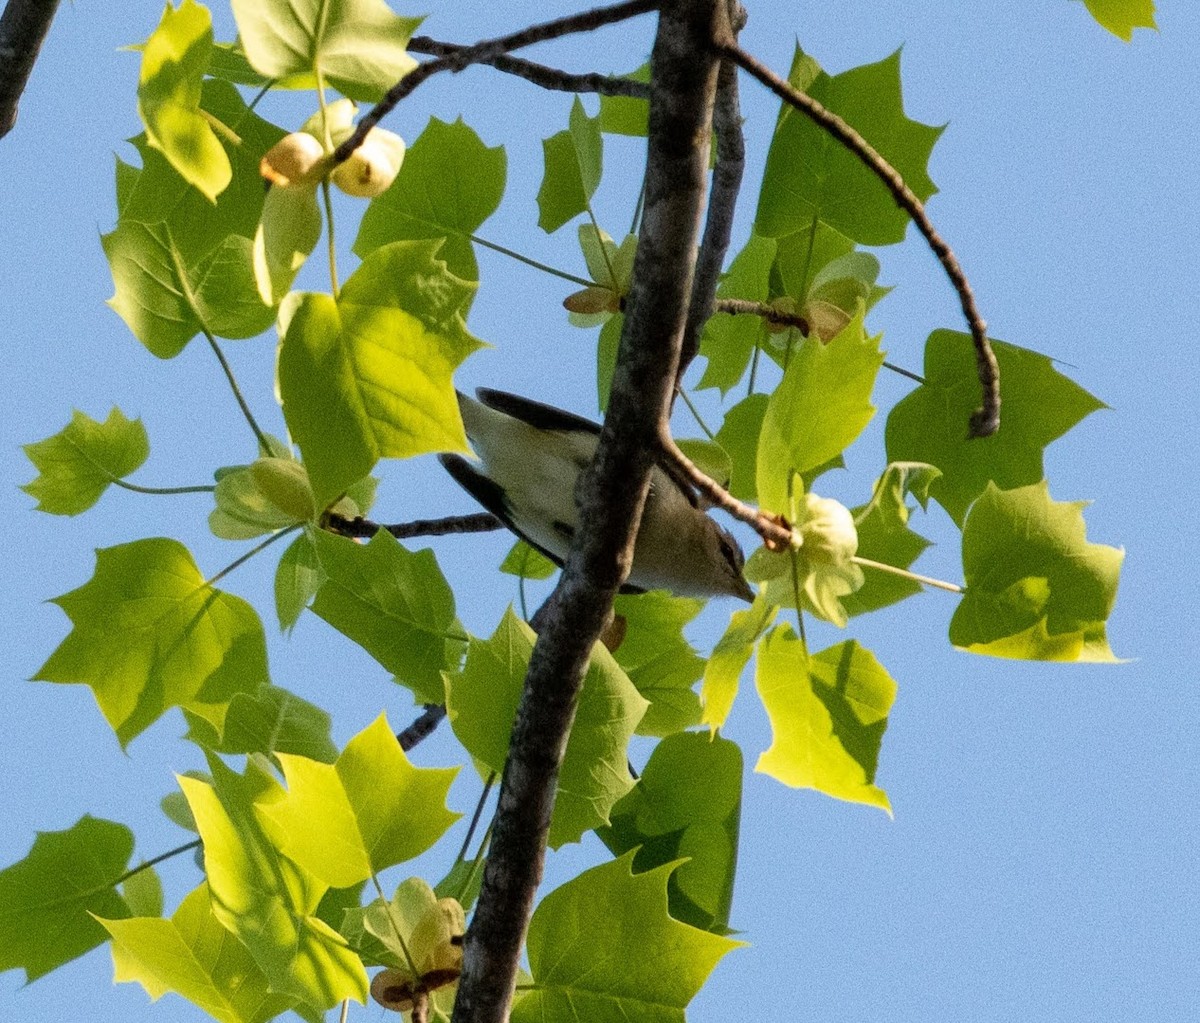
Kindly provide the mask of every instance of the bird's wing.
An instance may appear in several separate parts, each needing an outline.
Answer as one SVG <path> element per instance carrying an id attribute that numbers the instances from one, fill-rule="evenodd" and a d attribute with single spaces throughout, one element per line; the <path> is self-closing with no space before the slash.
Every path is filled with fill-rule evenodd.
<path id="1" fill-rule="evenodd" d="M 598 436 L 601 431 L 600 425 L 585 418 L 563 410 L 507 392 L 486 388 L 481 388 L 476 391 L 477 398 L 486 406 L 523 422 L 535 428 L 555 432 L 581 432 Z"/>

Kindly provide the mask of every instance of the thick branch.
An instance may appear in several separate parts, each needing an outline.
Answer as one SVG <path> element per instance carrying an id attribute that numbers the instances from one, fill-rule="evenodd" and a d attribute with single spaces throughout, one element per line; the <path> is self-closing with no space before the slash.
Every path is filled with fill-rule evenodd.
<path id="1" fill-rule="evenodd" d="M 381 530 L 386 530 L 398 539 L 491 531 L 505 528 L 499 519 L 489 513 L 472 514 L 388 525 L 383 525 L 361 517 L 349 518 L 334 514 L 327 515 L 325 522 L 329 529 L 341 535 L 356 538 L 370 538 Z"/>
<path id="2" fill-rule="evenodd" d="M 467 936 L 464 967 L 454 1011 L 455 1023 L 501 1023 L 507 1016 L 521 946 L 539 882 L 558 773 L 588 657 L 608 617 L 616 591 L 628 573 L 659 434 L 667 421 L 692 284 L 692 267 L 704 192 L 717 62 L 711 43 L 720 28 L 727 32 L 723 0 L 677 0 L 663 4 L 653 53 L 645 213 L 608 411 L 595 458 L 576 489 L 581 518 L 562 576 L 539 623 L 540 629 L 513 730 L 480 901 Z"/>
<path id="3" fill-rule="evenodd" d="M 426 704 L 421 714 L 397 735 L 397 739 L 401 747 L 406 753 L 411 750 L 433 732 L 446 715 L 447 711 L 445 706 L 441 704 Z"/>
<path id="4" fill-rule="evenodd" d="M 982 407 L 972 414 L 969 434 L 974 437 L 990 436 L 999 428 L 1000 418 L 999 369 L 986 334 L 986 325 L 977 308 L 971 287 L 954 253 L 937 232 L 918 198 L 908 187 L 897 170 L 846 122 L 808 95 L 796 89 L 739 47 L 730 36 L 718 47 L 723 57 L 736 63 L 787 103 L 817 124 L 859 158 L 888 188 L 897 203 L 913 220 L 944 268 L 957 293 L 975 345 L 977 371 L 983 393 Z"/>
<path id="5" fill-rule="evenodd" d="M 626 78 L 595 73 L 575 74 L 526 60 L 507 56 L 497 56 L 490 59 L 478 61 L 505 73 L 519 77 L 548 90 L 640 98 L 649 98 L 649 86 L 645 83 Z M 409 51 L 441 57 L 452 55 L 468 48 L 463 45 L 443 42 L 424 36 L 411 38 L 407 47 Z"/>
<path id="6" fill-rule="evenodd" d="M 538 24 L 505 36 L 483 41 L 420 65 L 397 83 L 359 122 L 353 134 L 337 147 L 333 155 L 334 163 L 345 161 L 361 144 L 367 133 L 403 99 L 434 74 L 444 71 L 458 72 L 473 63 L 486 62 L 513 50 L 573 33 L 589 31 L 651 11 L 658 7 L 658 0 L 627 0 L 621 3 Z"/>
<path id="7" fill-rule="evenodd" d="M 0 138 L 4 137 L 15 125 L 18 105 L 58 6 L 59 0 L 8 0 L 0 20 Z"/>

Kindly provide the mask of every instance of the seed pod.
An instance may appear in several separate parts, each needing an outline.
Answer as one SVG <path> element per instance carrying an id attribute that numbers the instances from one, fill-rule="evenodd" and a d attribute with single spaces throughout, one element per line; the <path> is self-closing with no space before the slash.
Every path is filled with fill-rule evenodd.
<path id="1" fill-rule="evenodd" d="M 336 167 L 331 176 L 333 183 L 345 193 L 356 197 L 373 198 L 385 191 L 396 177 L 404 158 L 405 144 L 401 137 L 383 129 L 373 127 L 367 134 L 363 142 L 348 159 Z"/>
<path id="2" fill-rule="evenodd" d="M 325 155 L 324 146 L 313 136 L 305 132 L 293 132 L 272 146 L 260 161 L 260 174 L 273 185 L 281 187 L 305 183 L 320 176 Z"/>

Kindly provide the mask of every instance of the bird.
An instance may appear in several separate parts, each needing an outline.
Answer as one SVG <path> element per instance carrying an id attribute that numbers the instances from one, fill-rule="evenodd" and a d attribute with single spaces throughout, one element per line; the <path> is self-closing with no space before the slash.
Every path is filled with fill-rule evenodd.
<path id="1" fill-rule="evenodd" d="M 475 399 L 456 391 L 464 428 L 478 460 L 474 463 L 457 454 L 440 454 L 440 463 L 465 490 L 521 539 L 561 566 L 566 558 L 578 520 L 575 496 L 577 477 L 593 461 L 601 430 L 598 424 L 569 412 L 504 391 L 480 387 Z M 622 592 L 664 589 L 683 597 L 733 596 L 751 603 L 755 595 L 742 573 L 744 555 L 735 538 L 704 512 L 696 497 L 655 464 L 634 550 L 631 571 Z"/>

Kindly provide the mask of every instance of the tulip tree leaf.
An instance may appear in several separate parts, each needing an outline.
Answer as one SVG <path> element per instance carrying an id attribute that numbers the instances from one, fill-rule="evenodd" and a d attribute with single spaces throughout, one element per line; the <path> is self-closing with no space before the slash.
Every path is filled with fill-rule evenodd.
<path id="1" fill-rule="evenodd" d="M 295 999 L 271 992 L 268 980 L 243 944 L 216 919 L 207 883 L 203 883 L 186 896 L 170 920 L 145 916 L 124 920 L 100 920 L 112 938 L 116 982 L 138 982 L 154 1000 L 171 991 L 181 996 L 221 1023 L 263 1023 L 296 1006 Z"/>
<path id="2" fill-rule="evenodd" d="M 1043 479 L 1043 449 L 1087 416 L 1105 405 L 1055 369 L 1051 359 L 1041 354 L 997 341 L 991 341 L 999 366 L 1003 412 L 1001 429 L 991 437 L 968 439 L 967 422 L 981 400 L 973 346 L 968 334 L 939 329 L 930 335 L 926 344 L 924 383 L 898 403 L 888 417 L 886 443 L 889 462 L 912 461 L 935 465 L 942 473 L 930 486 L 929 492 L 961 526 L 968 507 L 992 481 L 1003 490 L 1033 484 Z"/>
<path id="3" fill-rule="evenodd" d="M 454 597 L 430 549 L 410 553 L 388 532 L 381 530 L 365 546 L 320 530 L 313 534 L 317 559 L 324 578 L 311 607 L 316 614 L 363 648 L 397 677 L 396 681 L 411 688 L 420 702 L 442 703 L 444 699 L 441 671 L 457 666 L 461 652 L 461 627 L 456 624 Z"/>
<path id="4" fill-rule="evenodd" d="M 323 582 L 320 566 L 312 537 L 306 532 L 301 532 L 281 556 L 276 570 L 274 586 L 277 614 L 281 629 L 286 633 L 292 629 L 303 611 L 312 601 Z"/>
<path id="5" fill-rule="evenodd" d="M 238 694 L 232 699 L 220 731 L 204 719 L 184 711 L 189 724 L 188 739 L 214 752 L 229 754 L 294 754 L 331 764 L 339 755 L 331 737 L 331 718 L 327 712 L 285 689 L 266 684 L 255 694 Z"/>
<path id="6" fill-rule="evenodd" d="M 58 433 L 41 441 L 25 445 L 24 450 L 39 472 L 38 477 L 21 488 L 38 500 L 37 510 L 60 515 L 76 515 L 93 506 L 111 483 L 132 473 L 144 463 L 149 455 L 149 444 L 145 429 L 140 419 L 129 420 L 115 406 L 103 424 L 78 411 L 73 412 L 71 422 Z"/>
<path id="7" fill-rule="evenodd" d="M 588 870 L 543 898 L 530 923 L 527 946 L 533 985 L 512 1009 L 512 1023 L 565 1019 L 641 1019 L 669 1023 L 684 1023 L 686 1007 L 722 956 L 743 943 L 680 923 L 669 915 L 667 881 L 673 866 L 666 865 L 636 875 L 632 872 L 632 853 Z"/>
<path id="8" fill-rule="evenodd" d="M 82 587 L 54 599 L 72 621 L 72 630 L 34 677 L 38 680 L 59 683 L 83 683 L 92 687 L 99 706 L 123 746 L 173 706 L 181 706 L 220 728 L 230 700 L 239 692 L 254 693 L 268 678 L 263 628 L 251 604 L 208 585 L 185 547 L 172 539 L 154 538 L 98 550 L 94 577 Z"/>
<path id="9" fill-rule="evenodd" d="M 586 211 L 601 178 L 603 143 L 598 119 L 588 117 L 580 100 L 575 97 L 569 119 L 569 128 L 543 141 L 545 168 L 537 199 L 539 207 L 539 226 L 548 233 L 555 231 L 576 216 Z"/>
<path id="10" fill-rule="evenodd" d="M 254 235 L 251 251 L 253 279 L 260 302 L 269 308 L 278 304 L 287 293 L 301 268 L 316 246 L 321 236 L 322 218 L 317 201 L 317 183 L 300 183 L 289 187 L 271 186 L 266 192 L 261 218 Z"/>
<path id="11" fill-rule="evenodd" d="M 897 205 L 889 189 L 844 144 L 785 102 L 769 149 L 755 225 L 756 232 L 773 238 L 805 229 L 816 219 L 862 245 L 886 245 L 902 241 L 909 218 Z M 923 203 L 937 190 L 925 169 L 933 147 L 943 130 L 908 119 L 902 107 L 899 51 L 880 62 L 854 68 L 835 76 L 829 76 L 797 48 L 790 77 L 791 83 L 844 119 L 897 169 L 909 187 Z"/>
<path id="12" fill-rule="evenodd" d="M 851 639 L 810 657 L 803 643 L 787 624 L 776 626 L 759 644 L 756 666 L 756 685 L 772 725 L 773 745 L 760 756 L 755 769 L 793 787 L 811 788 L 838 799 L 875 806 L 891 813 L 887 793 L 874 785 L 879 750 L 896 690 L 896 684 L 871 653 Z"/>
<path id="13" fill-rule="evenodd" d="M 577 840 L 587 831 L 608 822 L 610 807 L 634 785 L 627 766 L 627 744 L 648 705 L 604 646 L 596 644 L 588 667 L 558 780 L 558 792 L 548 840 L 552 849 Z M 503 771 L 512 727 L 534 641 L 532 630 L 509 609 L 489 640 L 471 639 L 465 667 L 460 673 L 446 675 L 447 707 L 454 732 L 474 758 L 499 775 Z"/>
<path id="14" fill-rule="evenodd" d="M 434 117 L 408 150 L 397 176 L 388 190 L 371 202 L 362 220 L 353 250 L 362 258 L 380 246 L 398 240 L 445 239 L 440 253 L 450 273 L 465 281 L 478 281 L 478 269 L 469 236 L 497 209 L 505 187 L 507 158 L 503 147 L 486 147 L 476 132 L 459 119 L 449 124 Z"/>
<path id="15" fill-rule="evenodd" d="M 876 411 L 870 400 L 877 372 L 883 360 L 878 338 L 866 335 L 861 311 L 828 344 L 809 338 L 796 347 L 782 380 L 769 399 L 758 444 L 756 481 L 760 506 L 775 512 L 788 513 L 788 484 L 793 473 L 806 473 L 837 457 L 857 437 Z"/>
<path id="16" fill-rule="evenodd" d="M 146 130 L 148 143 L 161 152 L 182 177 L 212 201 L 228 186 L 232 178 L 231 164 L 212 127 L 200 111 L 202 80 L 207 69 L 213 42 L 211 16 L 207 8 L 190 0 L 184 0 L 178 9 L 166 6 L 160 24 L 144 44 L 138 87 L 138 110 Z"/>
<path id="17" fill-rule="evenodd" d="M 397 241 L 372 251 L 343 286 L 337 301 L 325 294 L 298 294 L 281 343 L 278 375 L 284 413 L 290 432 L 301 449 L 318 508 L 323 508 L 369 473 L 379 458 L 405 458 L 433 451 L 469 451 L 451 377 L 458 365 L 483 344 L 468 332 L 463 318 L 475 286 L 452 275 L 437 254 L 441 241 Z"/>
<path id="18" fill-rule="evenodd" d="M 700 701 L 692 686 L 702 677 L 705 664 L 683 635 L 683 628 L 698 615 L 705 605 L 701 600 L 675 597 L 662 591 L 617 596 L 613 611 L 625 620 L 625 633 L 613 655 L 637 690 L 651 703 L 637 727 L 637 735 L 666 736 L 698 724 L 701 716 Z"/>
<path id="19" fill-rule="evenodd" d="M 108 935 L 92 915 L 114 918 L 129 916 L 127 904 L 115 885 L 127 871 L 134 845 L 133 833 L 124 825 L 85 815 L 66 831 L 39 832 L 27 857 L 0 872 L 0 972 L 21 968 L 31 982 L 102 943 Z"/>
<path id="20" fill-rule="evenodd" d="M 727 629 L 714 648 L 704 668 L 704 678 L 701 690 L 702 714 L 701 723 L 715 731 L 723 725 L 731 709 L 739 687 L 740 676 L 754 650 L 755 643 L 772 622 L 778 609 L 759 595 L 750 608 L 733 612 Z"/>
<path id="21" fill-rule="evenodd" d="M 682 732 L 669 736 L 656 746 L 641 774 L 636 787 L 613 808 L 612 824 L 597 833 L 616 856 L 637 849 L 632 866 L 639 872 L 686 859 L 668 879 L 669 908 L 673 918 L 703 929 L 723 933 L 728 926 L 736 864 L 742 789 L 742 755 L 737 743 L 702 733 Z"/>
<path id="22" fill-rule="evenodd" d="M 205 869 L 212 896 L 211 907 L 221 925 L 242 942 L 274 992 L 322 1011 L 347 998 L 365 1001 L 368 981 L 360 960 L 337 932 L 314 914 L 328 886 L 281 853 L 260 820 L 263 808 L 286 797 L 283 788 L 251 758 L 243 775 L 238 775 L 210 754 L 211 783 L 188 777 L 178 778 L 203 840 Z"/>
<path id="23" fill-rule="evenodd" d="M 924 507 L 928 499 L 928 488 L 941 473 L 935 467 L 921 463 L 891 463 L 876 483 L 871 502 L 853 510 L 858 537 L 857 556 L 900 568 L 908 568 L 931 543 L 908 526 L 910 512 L 906 498 L 911 492 Z M 839 597 L 845 612 L 851 616 L 888 606 L 919 592 L 922 586 L 914 581 L 882 571 L 866 568 L 864 585 L 854 592 Z"/>
<path id="24" fill-rule="evenodd" d="M 1084 0 L 1085 6 L 1099 24 L 1112 33 L 1126 42 L 1131 40 L 1134 28 L 1157 28 L 1154 17 L 1155 9 L 1154 0 Z"/>
<path id="25" fill-rule="evenodd" d="M 549 578 L 558 570 L 558 566 L 543 554 L 522 540 L 517 540 L 507 554 L 498 569 L 503 573 L 526 579 L 540 580 Z"/>
<path id="26" fill-rule="evenodd" d="M 744 398 L 726 412 L 724 421 L 716 436 L 717 441 L 730 457 L 731 471 L 729 490 L 732 495 L 744 501 L 757 502 L 757 452 L 763 424 L 769 402 L 769 395 L 762 393 L 753 393 Z"/>
<path id="27" fill-rule="evenodd" d="M 338 889 L 352 886 L 393 865 L 409 860 L 430 848 L 459 817 L 445 807 L 445 797 L 458 769 L 420 769 L 411 765 L 382 713 L 375 722 L 349 741 L 334 764 L 325 764 L 302 756 L 278 753 L 288 790 L 286 797 L 262 807 L 262 815 L 281 853 L 327 884 Z"/>
<path id="28" fill-rule="evenodd" d="M 1105 624 L 1114 604 L 1124 552 L 1120 549 L 1088 542 L 1082 510 L 1086 502 L 1063 503 L 1051 500 L 1045 481 L 1012 490 L 1001 490 L 991 483 L 970 509 L 963 529 L 963 564 L 967 590 L 950 624 L 951 643 L 973 652 L 1011 658 L 1062 661 L 1115 662 L 1107 640 Z"/>
<path id="29" fill-rule="evenodd" d="M 742 379 L 755 347 L 760 344 L 765 332 L 764 321 L 756 315 L 715 313 L 706 323 L 701 340 L 700 354 L 706 358 L 707 364 L 698 388 L 716 387 L 724 395 Z M 717 288 L 717 298 L 733 298 L 765 303 L 769 296 L 769 276 L 776 253 L 776 240 L 752 233 L 747 243 L 734 259 Z"/>
<path id="30" fill-rule="evenodd" d="M 649 104 L 647 99 L 638 97 L 601 95 L 599 99 L 600 107 L 598 117 L 599 128 L 603 133 L 640 137 L 647 136 Z M 648 62 L 629 73 L 620 77 L 648 84 L 650 79 L 650 67 Z"/>
<path id="31" fill-rule="evenodd" d="M 231 0 L 243 51 L 253 69 L 268 79 L 290 79 L 289 86 L 315 88 L 319 69 L 325 82 L 350 99 L 376 103 L 388 89 L 417 65 L 405 48 L 422 19 L 396 16 L 383 0 Z"/>

